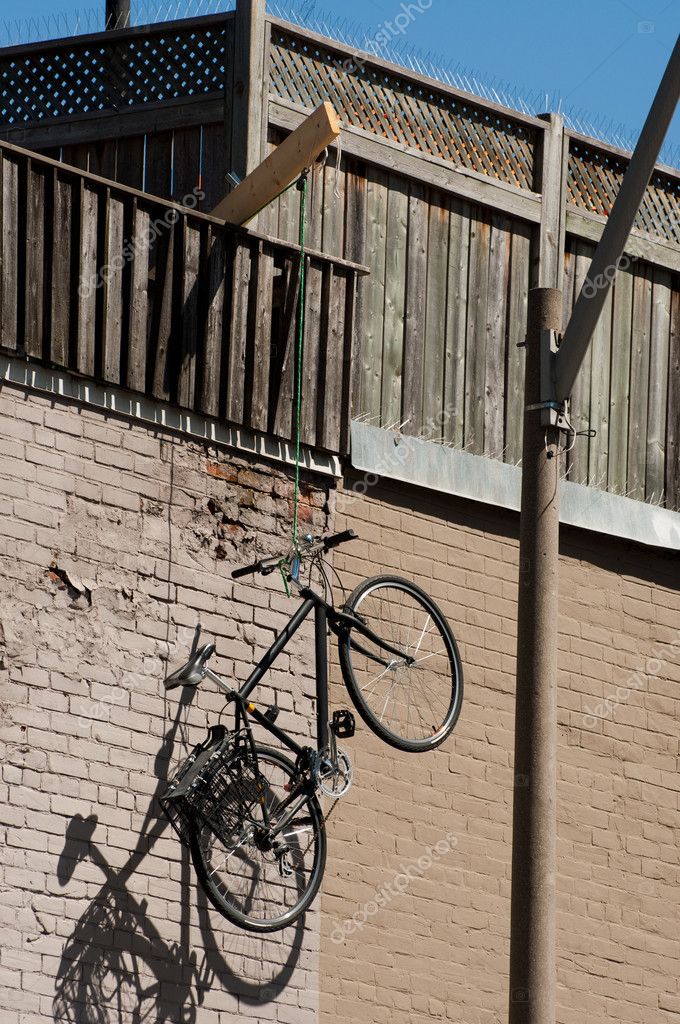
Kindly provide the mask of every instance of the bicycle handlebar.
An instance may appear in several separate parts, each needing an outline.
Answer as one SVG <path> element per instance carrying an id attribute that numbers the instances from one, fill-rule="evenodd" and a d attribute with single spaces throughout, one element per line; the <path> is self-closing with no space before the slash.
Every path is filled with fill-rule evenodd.
<path id="1" fill-rule="evenodd" d="M 275 570 L 279 562 L 279 558 L 275 557 L 258 561 L 246 566 L 233 570 L 231 575 L 234 580 L 256 573 L 267 575 Z M 322 550 L 326 552 L 349 540 L 358 539 L 358 535 L 350 529 L 325 538 L 319 538 L 319 543 L 322 544 Z M 309 547 L 315 542 L 312 540 Z"/>

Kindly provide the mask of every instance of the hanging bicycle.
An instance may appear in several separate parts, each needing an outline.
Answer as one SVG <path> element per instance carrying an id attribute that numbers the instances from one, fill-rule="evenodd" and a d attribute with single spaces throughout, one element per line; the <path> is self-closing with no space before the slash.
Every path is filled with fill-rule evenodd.
<path id="1" fill-rule="evenodd" d="M 321 884 L 326 858 L 326 836 L 319 794 L 338 799 L 351 786 L 352 762 L 336 741 L 354 735 L 354 716 L 347 708 L 329 713 L 327 630 L 337 635 L 342 676 L 356 710 L 367 725 L 384 741 L 404 751 L 422 752 L 434 749 L 450 735 L 460 714 L 463 692 L 462 666 L 454 635 L 436 604 L 416 584 L 395 576 L 377 576 L 360 583 L 339 610 L 327 599 L 330 588 L 323 554 L 356 536 L 352 530 L 324 538 L 307 537 L 284 556 L 263 560 L 232 572 L 233 578 L 282 571 L 287 591 L 292 586 L 304 601 L 238 691 L 207 666 L 216 649 L 213 642 L 198 648 L 199 625 L 189 661 L 165 679 L 165 688 L 197 687 L 205 677 L 222 689 L 235 714 L 231 729 L 215 724 L 179 769 L 160 802 L 183 842 L 189 847 L 198 878 L 212 904 L 236 925 L 257 932 L 273 931 L 290 925 L 309 907 Z M 317 747 L 303 746 L 276 724 L 277 706 L 260 710 L 248 698 L 305 620 L 313 611 L 315 624 Z M 292 752 L 294 759 L 255 742 L 250 721 L 256 722 Z M 303 563 L 317 569 L 325 587 L 323 596 L 300 582 Z"/>

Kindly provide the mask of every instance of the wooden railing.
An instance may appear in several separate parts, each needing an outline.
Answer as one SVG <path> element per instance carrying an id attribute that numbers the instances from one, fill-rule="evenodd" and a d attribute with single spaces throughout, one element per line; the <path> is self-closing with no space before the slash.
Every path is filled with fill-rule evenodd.
<path id="1" fill-rule="evenodd" d="M 221 224 L 216 219 L 4 143 L 0 144 L 1 230 L 0 346 L 4 350 L 285 439 L 292 438 L 295 350 L 300 262 L 298 246 Z M 304 342 L 302 441 L 335 453 L 347 450 L 356 276 L 366 271 L 360 265 L 311 251 L 306 264 L 308 295 Z"/>

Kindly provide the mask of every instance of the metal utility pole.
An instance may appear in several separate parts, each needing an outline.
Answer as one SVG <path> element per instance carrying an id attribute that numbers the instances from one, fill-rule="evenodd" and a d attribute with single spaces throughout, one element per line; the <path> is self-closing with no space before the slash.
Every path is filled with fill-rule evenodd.
<path id="1" fill-rule="evenodd" d="M 106 30 L 111 30 L 130 27 L 130 0 L 106 0 L 106 7 L 105 24 Z"/>
<path id="2" fill-rule="evenodd" d="M 510 1024 L 553 1024 L 555 1017 L 556 734 L 559 507 L 559 429 L 541 424 L 541 351 L 547 332 L 562 329 L 562 292 L 546 287 L 529 292 L 522 475 L 515 738 L 512 871 L 510 991 Z"/>
<path id="3" fill-rule="evenodd" d="M 553 288 L 534 289 L 529 295 L 520 536 L 513 827 L 509 1024 L 555 1024 L 556 1006 L 555 913 L 556 895 L 557 651 L 559 551 L 559 469 L 558 446 L 562 430 L 568 429 L 568 398 L 614 276 L 613 270 L 621 257 L 680 95 L 680 42 L 679 38 L 638 142 L 560 347 L 557 343 L 562 320 L 561 293 Z"/>

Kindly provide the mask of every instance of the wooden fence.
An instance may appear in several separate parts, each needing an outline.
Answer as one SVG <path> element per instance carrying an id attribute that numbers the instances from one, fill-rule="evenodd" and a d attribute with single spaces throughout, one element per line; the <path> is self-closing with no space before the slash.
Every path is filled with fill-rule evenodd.
<path id="1" fill-rule="evenodd" d="M 528 288 L 537 284 L 564 288 L 567 313 L 613 201 L 629 155 L 563 129 L 559 119 L 530 117 L 475 98 L 337 42 L 266 16 L 247 18 L 242 4 L 236 13 L 98 36 L 97 45 L 112 45 L 123 71 L 143 58 L 148 78 L 156 67 L 162 84 L 173 80 L 167 69 L 177 53 L 204 53 L 211 74 L 203 75 L 198 93 L 179 62 L 177 94 L 160 102 L 149 90 L 129 90 L 120 110 L 61 112 L 24 105 L 21 125 L 10 118 L 6 131 L 33 148 L 49 146 L 55 156 L 162 196 L 178 199 L 202 184 L 208 210 L 224 190 L 224 175 L 246 150 L 260 158 L 320 102 L 329 99 L 341 115 L 343 154 L 337 174 L 334 152 L 311 173 L 309 232 L 313 246 L 335 258 L 369 266 L 371 274 L 358 282 L 356 314 L 358 348 L 352 371 L 351 413 L 385 425 L 405 422 L 405 430 L 443 440 L 486 456 L 518 462 L 521 451 L 524 331 Z M 569 460 L 572 479 L 680 508 L 678 306 L 680 291 L 680 171 L 658 167 L 627 250 L 634 263 L 621 273 L 572 396 L 573 419 L 580 430 L 596 429 L 596 437 L 579 436 Z M 0 72 L 11 79 L 10 65 L 21 57 L 21 80 L 33 81 L 46 55 L 67 65 L 78 40 L 10 50 L 0 54 Z M 258 229 L 292 244 L 297 240 L 299 196 L 293 189 L 260 216 Z M 243 82 L 260 89 L 243 101 Z"/>
<path id="2" fill-rule="evenodd" d="M 3 350 L 139 392 L 286 439 L 293 437 L 294 361 L 300 262 L 298 247 L 252 232 L 227 227 L 212 218 L 0 142 L 0 252 L 2 271 L 0 294 L 0 345 Z M 356 279 L 366 268 L 310 251 L 306 265 L 310 296 L 305 323 L 305 369 L 302 412 L 302 440 L 332 452 L 347 451 Z"/>

